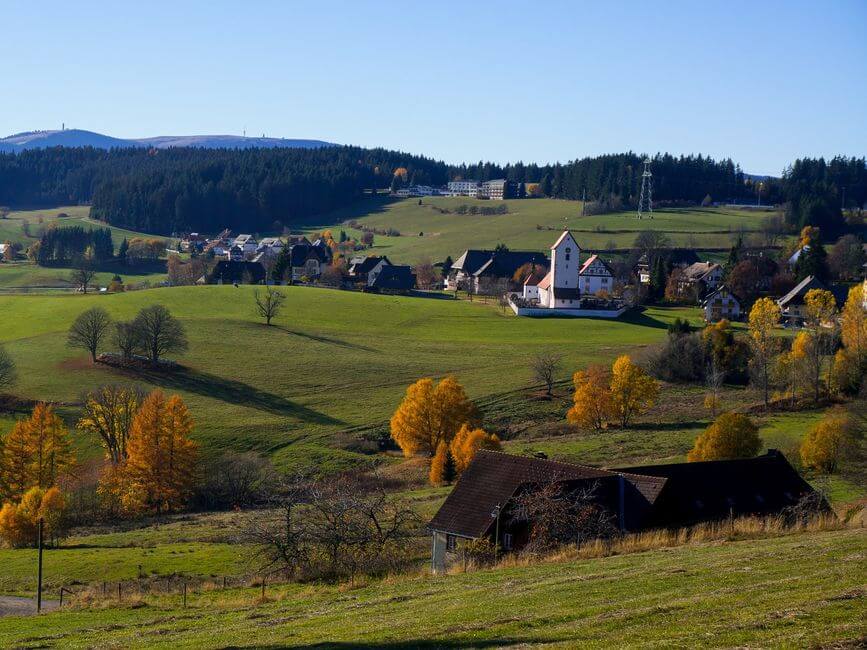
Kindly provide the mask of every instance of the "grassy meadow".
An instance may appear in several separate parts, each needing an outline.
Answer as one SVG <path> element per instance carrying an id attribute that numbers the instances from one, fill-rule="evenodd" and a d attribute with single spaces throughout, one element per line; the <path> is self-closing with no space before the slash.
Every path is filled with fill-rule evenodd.
<path id="1" fill-rule="evenodd" d="M 530 357 L 543 348 L 554 347 L 566 354 L 568 373 L 592 361 L 604 360 L 662 339 L 667 324 L 677 317 L 698 318 L 697 309 L 655 309 L 615 322 L 585 319 L 519 319 L 490 305 L 445 299 L 404 298 L 296 287 L 286 288 L 287 304 L 271 328 L 254 316 L 253 287 L 210 286 L 156 289 L 112 295 L 0 295 L 0 312 L 7 314 L 0 338 L 19 366 L 20 382 L 14 391 L 22 397 L 57 401 L 72 422 L 83 390 L 110 382 L 129 381 L 182 394 L 198 423 L 196 437 L 209 449 L 256 449 L 269 454 L 282 467 L 311 463 L 328 470 L 369 461 L 369 457 L 335 446 L 334 435 L 343 432 L 354 433 L 384 427 L 407 386 L 420 377 L 455 374 L 475 399 L 527 388 L 531 384 Z M 178 358 L 185 368 L 176 373 L 126 372 L 91 364 L 85 353 L 66 347 L 66 330 L 77 315 L 93 305 L 103 306 L 117 319 L 129 319 L 143 306 L 162 302 L 185 323 L 190 343 L 189 351 Z M 93 440 L 80 439 L 81 449 L 93 447 Z"/>
<path id="2" fill-rule="evenodd" d="M 0 646 L 27 648 L 53 646 L 69 648 L 109 647 L 140 648 L 289 647 L 401 648 L 569 647 L 858 647 L 867 634 L 865 597 L 867 536 L 862 528 L 793 534 L 762 539 L 700 543 L 596 559 L 552 561 L 443 576 L 411 575 L 347 585 L 296 584 L 269 587 L 263 602 L 258 588 L 195 590 L 183 609 L 180 594 L 140 597 L 119 605 L 110 598 L 94 607 L 50 613 L 37 618 L 13 617 L 0 620 Z"/>
<path id="3" fill-rule="evenodd" d="M 654 218 L 638 220 L 632 212 L 581 217 L 581 202 L 551 199 L 535 199 L 496 201 L 477 200 L 464 197 L 425 197 L 420 206 L 417 198 L 395 200 L 385 197 L 367 198 L 350 208 L 324 215 L 309 226 L 308 232 L 343 229 L 352 237 L 360 237 L 362 232 L 340 225 L 350 219 L 374 228 L 396 228 L 402 235 L 398 237 L 375 236 L 373 253 L 387 255 L 397 263 L 414 263 L 425 258 L 438 262 L 450 255 L 454 260 L 467 248 L 493 248 L 500 242 L 516 250 L 548 250 L 565 224 L 570 228 L 583 248 L 592 249 L 626 248 L 632 246 L 638 232 L 651 229 L 665 232 L 674 245 L 703 248 L 728 248 L 739 234 L 757 231 L 768 212 L 722 208 L 663 209 L 654 211 Z M 502 204 L 507 206 L 508 214 L 487 216 L 453 213 L 460 204 L 492 208 Z"/>
<path id="4" fill-rule="evenodd" d="M 87 228 L 110 227 L 115 250 L 119 247 L 122 240 L 150 236 L 139 232 L 117 228 L 89 218 L 90 207 L 86 206 L 69 206 L 67 207 L 11 211 L 5 219 L 0 219 L 0 242 L 10 241 L 21 244 L 24 249 L 39 240 L 45 228 L 79 226 Z M 64 291 L 75 288 L 69 279 L 72 268 L 65 267 L 42 267 L 22 259 L 12 263 L 0 263 L 0 293 L 34 291 L 43 292 L 47 290 Z M 101 286 L 107 286 L 115 274 L 120 274 L 126 284 L 148 282 L 155 284 L 164 281 L 166 277 L 164 260 L 156 263 L 125 267 L 109 262 L 98 268 L 94 282 Z M 28 229 L 29 235 L 25 233 L 25 224 Z"/>

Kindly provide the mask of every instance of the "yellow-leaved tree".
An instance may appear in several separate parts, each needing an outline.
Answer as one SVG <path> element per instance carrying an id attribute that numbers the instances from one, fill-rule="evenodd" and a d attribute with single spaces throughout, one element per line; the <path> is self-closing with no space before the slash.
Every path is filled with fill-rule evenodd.
<path id="1" fill-rule="evenodd" d="M 769 298 L 760 298 L 754 304 L 749 315 L 749 321 L 750 341 L 753 354 L 750 362 L 754 377 L 763 391 L 764 403 L 767 408 L 769 401 L 770 369 L 776 347 L 776 340 L 773 336 L 773 330 L 780 321 L 781 313 L 780 309 L 776 302 Z"/>
<path id="2" fill-rule="evenodd" d="M 44 403 L 38 403 L 34 408 L 31 417 L 25 424 L 30 465 L 30 478 L 33 485 L 45 489 L 54 486 L 59 476 L 74 465 L 75 457 L 69 438 L 69 433 L 63 421 L 55 412 L 52 406 Z"/>
<path id="3" fill-rule="evenodd" d="M 608 418 L 613 415 L 613 402 L 609 374 L 604 367 L 597 365 L 590 365 L 586 370 L 577 372 L 573 376 L 575 391 L 573 397 L 573 406 L 567 413 L 567 419 L 571 423 L 584 428 L 600 430 L 607 426 Z"/>
<path id="4" fill-rule="evenodd" d="M 835 413 L 829 413 L 814 427 L 805 435 L 801 445 L 800 452 L 802 461 L 805 466 L 827 474 L 833 473 L 847 453 L 855 445 L 856 425 L 849 416 Z"/>
<path id="5" fill-rule="evenodd" d="M 186 406 L 179 396 L 175 395 L 167 400 L 161 390 L 155 390 L 144 400 L 133 421 L 127 445 L 127 459 L 120 472 L 121 503 L 126 510 L 133 513 L 150 512 L 160 513 L 179 509 L 185 505 L 194 485 L 198 445 L 189 437 L 193 429 L 193 423 Z"/>
<path id="6" fill-rule="evenodd" d="M 144 397 L 141 390 L 133 386 L 107 385 L 92 391 L 86 395 L 82 415 L 78 423 L 79 428 L 99 436 L 107 457 L 113 465 L 117 465 L 124 461 L 127 455 L 126 444 L 132 423 Z"/>
<path id="7" fill-rule="evenodd" d="M 0 501 L 9 500 L 19 500 L 31 485 L 31 465 L 27 424 L 23 421 L 17 421 L 5 439 L 0 460 Z"/>
<path id="8" fill-rule="evenodd" d="M 863 285 L 859 284 L 850 288 L 842 313 L 841 335 L 846 354 L 851 361 L 851 367 L 857 382 L 863 372 L 867 358 L 867 316 L 865 318 Z"/>
<path id="9" fill-rule="evenodd" d="M 494 434 L 490 434 L 482 429 L 473 427 L 465 423 L 459 430 L 452 440 L 450 447 L 451 455 L 454 460 L 456 473 L 460 474 L 469 466 L 479 449 L 501 450 L 500 439 Z"/>
<path id="10" fill-rule="evenodd" d="M 659 390 L 658 382 L 651 377 L 627 355 L 622 355 L 616 359 L 612 367 L 612 373 L 610 387 L 613 411 L 618 418 L 620 425 L 624 428 L 628 426 L 632 418 L 652 407 L 658 395 Z"/>
<path id="11" fill-rule="evenodd" d="M 806 313 L 805 323 L 808 327 L 808 331 L 813 340 L 813 346 L 809 348 L 807 360 L 811 375 L 811 381 L 814 391 L 814 401 L 818 401 L 820 397 L 821 377 L 826 356 L 831 353 L 835 338 L 831 330 L 835 322 L 837 312 L 835 296 L 829 291 L 822 289 L 811 289 L 806 294 L 804 298 Z M 828 364 L 827 386 L 831 385 L 831 365 Z"/>
<path id="12" fill-rule="evenodd" d="M 428 378 L 421 379 L 409 386 L 402 402 L 390 420 L 391 435 L 406 457 L 421 453 L 433 458 L 440 443 L 450 444 L 452 439 L 462 425 L 466 423 L 475 424 L 478 420 L 478 409 L 468 398 L 463 388 L 453 376 L 447 376 L 435 386 L 432 379 Z"/>
<path id="13" fill-rule="evenodd" d="M 456 477 L 457 473 L 454 460 L 448 445 L 442 441 L 438 446 L 437 450 L 432 460 L 429 475 L 429 479 L 432 485 L 441 485 L 451 483 Z"/>
<path id="14" fill-rule="evenodd" d="M 688 453 L 688 462 L 744 458 L 749 458 L 754 456 L 760 451 L 762 443 L 756 426 L 746 415 L 735 413 L 724 413 L 717 418 L 695 441 L 693 449 Z"/>

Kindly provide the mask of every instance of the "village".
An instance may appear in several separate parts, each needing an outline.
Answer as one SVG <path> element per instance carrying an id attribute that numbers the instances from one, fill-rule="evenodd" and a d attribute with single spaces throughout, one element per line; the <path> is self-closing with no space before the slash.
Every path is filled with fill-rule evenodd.
<path id="1" fill-rule="evenodd" d="M 373 254 L 373 236 L 365 244 L 347 239 L 336 242 L 330 230 L 316 236 L 292 235 L 257 238 L 249 234 L 232 235 L 228 229 L 211 238 L 193 232 L 178 238 L 175 253 L 183 253 L 192 260 L 208 260 L 212 263 L 194 267 L 204 272 L 193 279 L 196 284 L 306 284 L 393 294 L 422 296 L 442 292 L 473 298 L 494 299 L 510 307 L 517 316 L 542 316 L 618 318 L 628 309 L 654 302 L 700 306 L 706 323 L 743 320 L 757 297 L 773 297 L 778 303 L 785 326 L 799 326 L 804 320 L 804 298 L 811 289 L 830 289 L 841 308 L 853 278 L 863 276 L 867 263 L 858 269 L 844 269 L 838 283 L 820 279 L 818 272 L 822 267 L 811 256 L 811 247 L 824 255 L 817 229 L 807 228 L 801 235 L 798 247 L 782 259 L 775 259 L 773 250 L 747 249 L 739 242 L 732 246 L 727 264 L 700 259 L 695 250 L 659 245 L 642 248 L 640 235 L 630 256 L 606 259 L 599 252 L 585 252 L 570 230 L 564 230 L 547 252 L 509 249 L 505 244 L 492 250 L 470 249 L 433 265 L 417 266 L 395 264 L 385 255 Z M 179 284 L 190 284 L 190 276 L 181 274 Z"/>

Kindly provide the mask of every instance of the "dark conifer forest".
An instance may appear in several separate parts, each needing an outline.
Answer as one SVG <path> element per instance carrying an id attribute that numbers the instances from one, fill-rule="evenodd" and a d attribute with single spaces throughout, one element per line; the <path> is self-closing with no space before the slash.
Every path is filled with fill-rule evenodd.
<path id="1" fill-rule="evenodd" d="M 159 150 L 139 148 L 104 150 L 89 148 L 52 148 L 0 155 L 0 206 L 92 204 L 92 216 L 116 226 L 163 235 L 190 230 L 209 232 L 227 227 L 251 231 L 271 231 L 302 224 L 309 219 L 360 200 L 372 188 L 383 190 L 391 187 L 397 169 L 406 183 L 440 185 L 457 178 L 485 180 L 504 178 L 519 183 L 538 183 L 543 197 L 605 201 L 616 198 L 621 206 L 635 205 L 640 187 L 643 156 L 633 153 L 603 155 L 555 165 L 513 164 L 502 166 L 489 163 L 453 166 L 425 157 L 381 149 L 338 146 L 315 149 L 248 149 L 244 150 L 183 148 Z M 717 161 L 701 155 L 679 156 L 658 153 L 652 160 L 654 201 L 660 204 L 698 204 L 710 197 L 714 201 L 755 202 L 759 192 L 764 203 L 788 203 L 787 216 L 792 225 L 832 226 L 839 218 L 841 206 L 863 206 L 867 198 L 867 176 L 864 158 L 805 159 L 796 161 L 779 179 L 765 179 L 760 187 L 730 159 Z"/>

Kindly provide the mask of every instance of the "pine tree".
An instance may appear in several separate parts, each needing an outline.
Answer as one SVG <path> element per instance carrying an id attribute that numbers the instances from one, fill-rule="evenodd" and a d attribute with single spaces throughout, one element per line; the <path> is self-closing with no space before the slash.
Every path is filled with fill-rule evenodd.
<path id="1" fill-rule="evenodd" d="M 118 250 L 118 259 L 122 265 L 125 265 L 127 260 L 127 256 L 129 248 L 129 244 L 128 240 L 124 237 L 122 241 Z"/>
<path id="2" fill-rule="evenodd" d="M 3 490 L 0 494 L 0 501 L 7 500 L 18 500 L 32 484 L 31 477 L 31 454 L 28 442 L 28 433 L 25 421 L 20 421 L 15 423 L 12 429 L 5 439 L 0 460 L 0 486 Z"/>

